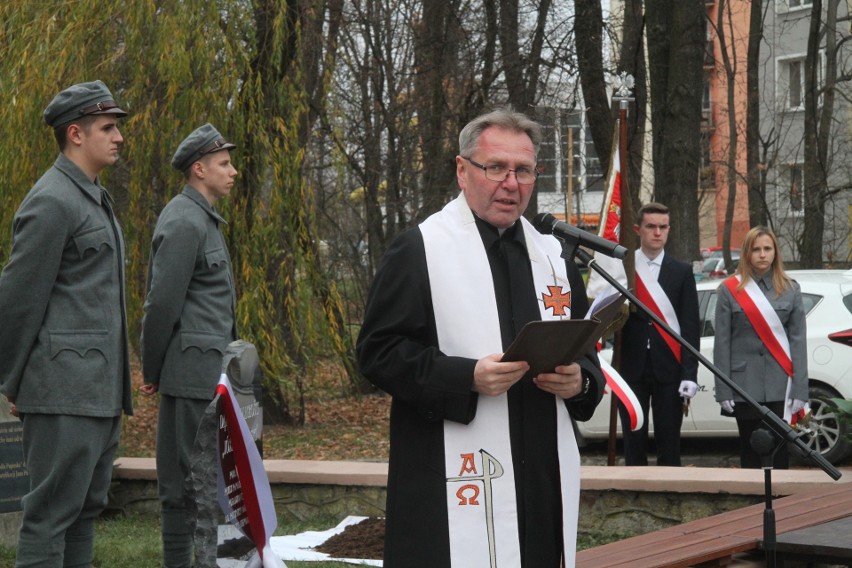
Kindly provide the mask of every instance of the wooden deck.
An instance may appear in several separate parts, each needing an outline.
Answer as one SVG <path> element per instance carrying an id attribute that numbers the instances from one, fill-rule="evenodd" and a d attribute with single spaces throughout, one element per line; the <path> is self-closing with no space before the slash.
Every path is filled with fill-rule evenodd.
<path id="1" fill-rule="evenodd" d="M 765 505 L 759 504 L 578 552 L 576 568 L 675 568 L 725 566 L 731 563 L 735 554 L 760 548 L 763 538 L 763 520 Z M 829 487 L 773 500 L 777 535 L 852 516 L 852 483 L 839 483 Z M 838 537 L 852 543 L 852 535 L 843 535 Z"/>

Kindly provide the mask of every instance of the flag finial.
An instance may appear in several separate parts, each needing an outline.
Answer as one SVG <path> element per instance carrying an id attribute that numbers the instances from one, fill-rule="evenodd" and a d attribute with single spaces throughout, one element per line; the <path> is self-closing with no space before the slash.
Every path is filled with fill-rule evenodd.
<path id="1" fill-rule="evenodd" d="M 623 71 L 620 74 L 613 76 L 611 81 L 614 92 L 613 99 L 620 100 L 634 100 L 630 95 L 635 83 L 633 76 Z"/>

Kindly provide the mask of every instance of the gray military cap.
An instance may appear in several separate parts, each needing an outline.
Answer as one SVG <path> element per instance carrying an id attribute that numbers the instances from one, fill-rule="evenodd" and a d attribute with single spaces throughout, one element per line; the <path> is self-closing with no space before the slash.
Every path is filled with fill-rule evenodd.
<path id="1" fill-rule="evenodd" d="M 71 122 L 83 116 L 90 115 L 112 114 L 121 117 L 126 116 L 127 112 L 119 108 L 107 86 L 101 80 L 91 82 L 79 83 L 67 88 L 54 97 L 43 112 L 43 118 L 48 125 L 55 128 Z"/>
<path id="2" fill-rule="evenodd" d="M 180 171 L 184 171 L 197 161 L 204 155 L 222 150 L 229 150 L 237 146 L 225 140 L 222 136 L 211 124 L 207 123 L 195 130 L 180 143 L 171 161 L 172 166 Z"/>

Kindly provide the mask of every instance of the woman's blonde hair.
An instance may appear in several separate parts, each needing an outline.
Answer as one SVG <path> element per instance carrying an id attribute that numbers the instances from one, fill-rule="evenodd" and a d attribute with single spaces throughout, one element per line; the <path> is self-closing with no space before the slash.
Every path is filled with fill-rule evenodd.
<path id="1" fill-rule="evenodd" d="M 772 230 L 764 226 L 756 226 L 749 230 L 744 239 L 742 246 L 737 272 L 741 277 L 738 289 L 742 289 L 750 279 L 754 278 L 753 268 L 751 264 L 751 251 L 757 238 L 763 236 L 767 236 L 771 239 L 775 252 L 774 258 L 772 263 L 773 275 L 773 288 L 777 295 L 783 293 L 790 285 L 790 279 L 784 270 L 783 263 L 779 249 L 777 239 Z"/>

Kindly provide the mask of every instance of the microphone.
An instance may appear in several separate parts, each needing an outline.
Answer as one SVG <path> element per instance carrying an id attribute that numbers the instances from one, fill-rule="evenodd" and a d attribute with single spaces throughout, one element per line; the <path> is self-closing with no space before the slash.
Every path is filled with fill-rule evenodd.
<path id="1" fill-rule="evenodd" d="M 573 226 L 557 219 L 550 213 L 539 213 L 532 221 L 533 226 L 542 234 L 551 234 L 559 239 L 575 243 L 614 258 L 623 259 L 628 252 L 626 248 L 618 244 Z"/>

